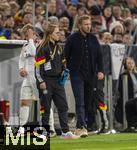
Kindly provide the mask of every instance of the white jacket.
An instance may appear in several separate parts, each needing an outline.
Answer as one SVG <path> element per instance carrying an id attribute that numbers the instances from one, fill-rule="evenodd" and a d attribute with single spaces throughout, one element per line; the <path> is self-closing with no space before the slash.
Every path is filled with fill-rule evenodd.
<path id="1" fill-rule="evenodd" d="M 23 48 L 22 48 L 19 60 L 19 71 L 21 68 L 25 68 L 28 73 L 27 77 L 24 77 L 23 83 L 22 86 L 33 86 L 31 85 L 35 84 L 35 80 L 34 69 L 35 56 L 36 52 L 36 47 L 34 43 L 33 39 L 29 39 L 28 43 L 24 44 Z"/>

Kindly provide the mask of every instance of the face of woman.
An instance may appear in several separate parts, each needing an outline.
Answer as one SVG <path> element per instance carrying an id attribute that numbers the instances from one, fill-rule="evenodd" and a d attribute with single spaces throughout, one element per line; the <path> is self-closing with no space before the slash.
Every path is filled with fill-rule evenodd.
<path id="1" fill-rule="evenodd" d="M 110 7 L 108 7 L 104 9 L 104 16 L 106 17 L 110 17 L 112 15 L 112 11 Z"/>
<path id="2" fill-rule="evenodd" d="M 127 70 L 132 71 L 133 71 L 133 70 L 135 66 L 135 62 L 131 59 L 127 59 L 126 63 L 127 69 Z"/>
<path id="3" fill-rule="evenodd" d="M 60 34 L 59 29 L 59 27 L 57 27 L 53 30 L 55 31 L 51 34 L 51 39 L 55 41 L 59 41 Z"/>

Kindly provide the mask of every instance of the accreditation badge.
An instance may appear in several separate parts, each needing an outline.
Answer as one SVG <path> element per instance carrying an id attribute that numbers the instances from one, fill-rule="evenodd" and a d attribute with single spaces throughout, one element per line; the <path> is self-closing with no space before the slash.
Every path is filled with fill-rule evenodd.
<path id="1" fill-rule="evenodd" d="M 44 70 L 47 71 L 52 69 L 50 60 L 49 62 L 45 63 L 44 66 Z"/>

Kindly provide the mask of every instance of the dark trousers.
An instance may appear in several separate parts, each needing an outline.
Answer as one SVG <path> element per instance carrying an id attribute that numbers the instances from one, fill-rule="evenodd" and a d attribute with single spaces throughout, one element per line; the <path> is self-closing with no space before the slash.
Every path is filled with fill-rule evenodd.
<path id="1" fill-rule="evenodd" d="M 77 119 L 76 128 L 80 128 L 84 127 L 87 128 L 86 119 L 86 117 L 87 116 L 88 118 L 88 114 L 91 112 L 89 110 L 93 109 L 91 108 L 90 108 L 92 101 L 91 103 L 92 94 L 91 96 L 92 92 L 92 88 L 89 84 L 89 83 L 83 80 L 79 74 L 70 74 L 71 82 L 71 84 L 73 92 L 75 99 L 75 103 L 76 115 Z M 86 111 L 86 116 L 85 115 L 85 113 Z"/>
<path id="2" fill-rule="evenodd" d="M 58 84 L 58 80 L 56 79 L 48 79 L 50 80 L 45 80 L 48 92 L 47 94 L 43 95 L 42 95 L 41 99 L 41 103 L 44 107 L 44 113 L 42 117 L 42 124 L 44 125 L 48 125 L 49 121 L 50 110 L 51 106 L 51 101 L 53 100 L 56 107 L 57 107 L 59 118 L 61 128 L 64 133 L 69 131 L 68 122 L 68 105 L 66 100 L 66 96 L 64 87 L 63 87 Z"/>
<path id="3" fill-rule="evenodd" d="M 128 127 L 137 126 L 137 98 L 130 100 L 126 103 L 125 108 L 126 113 L 126 117 L 128 125 Z"/>

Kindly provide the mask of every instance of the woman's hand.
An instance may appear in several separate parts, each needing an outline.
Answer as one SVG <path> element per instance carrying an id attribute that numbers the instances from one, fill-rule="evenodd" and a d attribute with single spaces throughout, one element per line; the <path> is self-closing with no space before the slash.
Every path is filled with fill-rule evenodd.
<path id="1" fill-rule="evenodd" d="M 45 82 L 42 82 L 40 85 L 40 89 L 45 90 L 47 87 Z"/>

